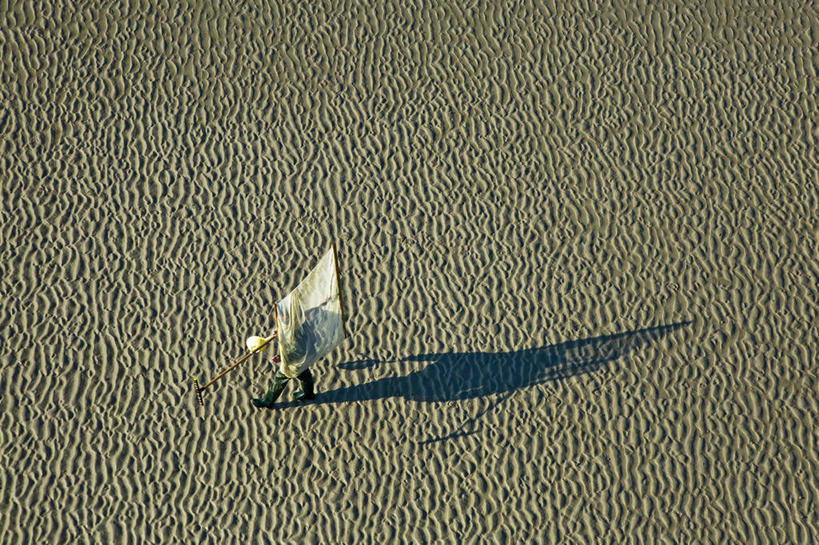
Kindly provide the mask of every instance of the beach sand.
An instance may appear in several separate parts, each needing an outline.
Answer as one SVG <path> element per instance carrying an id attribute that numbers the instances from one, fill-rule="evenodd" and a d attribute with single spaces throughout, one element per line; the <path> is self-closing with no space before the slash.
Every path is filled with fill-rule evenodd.
<path id="1" fill-rule="evenodd" d="M 819 543 L 818 291 L 816 6 L 809 2 L 682 4 L 595 7 L 595 2 L 433 2 L 358 4 L 219 2 L 179 8 L 176 2 L 76 3 L 59 0 L 41 6 L 12 2 L 0 7 L 0 446 L 0 542 L 5 543 Z M 314 369 L 319 397 L 310 405 L 291 404 L 292 384 L 276 410 L 254 410 L 249 401 L 266 389 L 274 370 L 257 357 L 206 391 L 204 408 L 197 407 L 191 380 L 208 380 L 243 354 L 245 337 L 270 331 L 273 303 L 295 287 L 333 241 L 337 241 L 349 338 Z"/>

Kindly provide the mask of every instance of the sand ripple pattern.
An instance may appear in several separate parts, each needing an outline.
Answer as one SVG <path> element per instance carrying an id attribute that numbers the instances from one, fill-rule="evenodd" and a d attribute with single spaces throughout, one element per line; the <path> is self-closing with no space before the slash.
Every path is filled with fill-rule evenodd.
<path id="1" fill-rule="evenodd" d="M 4 2 L 0 8 L 0 524 L 2 543 L 706 543 L 819 543 L 819 459 L 817 383 L 819 248 L 815 2 L 702 3 L 510 2 L 70 2 Z M 270 303 L 293 286 L 333 239 L 338 240 L 351 338 L 315 370 L 324 402 L 272 412 L 253 412 L 248 399 L 264 388 L 272 373 L 261 360 L 249 364 L 207 395 L 207 409 L 194 408 L 189 379 L 210 377 L 242 352 L 243 338 L 271 326 Z M 638 330 L 691 321 L 638 342 Z"/>

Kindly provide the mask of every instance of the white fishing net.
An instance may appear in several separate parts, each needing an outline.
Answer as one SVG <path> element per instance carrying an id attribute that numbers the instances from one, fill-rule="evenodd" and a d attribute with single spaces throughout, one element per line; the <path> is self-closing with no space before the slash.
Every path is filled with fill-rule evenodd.
<path id="1" fill-rule="evenodd" d="M 293 378 L 335 348 L 345 337 L 338 279 L 338 274 L 334 248 L 332 246 L 324 255 L 316 266 L 300 284 L 289 294 L 277 303 L 277 323 L 282 373 Z"/>

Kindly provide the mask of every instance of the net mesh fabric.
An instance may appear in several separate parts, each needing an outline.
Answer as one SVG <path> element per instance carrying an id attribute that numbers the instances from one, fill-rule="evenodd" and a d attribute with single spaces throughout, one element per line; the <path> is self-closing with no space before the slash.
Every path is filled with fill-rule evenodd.
<path id="1" fill-rule="evenodd" d="M 302 282 L 289 294 L 277 303 L 277 318 L 282 372 L 289 377 L 294 378 L 337 346 L 344 337 L 343 321 L 338 281 L 337 267 L 334 250 L 330 248 Z"/>

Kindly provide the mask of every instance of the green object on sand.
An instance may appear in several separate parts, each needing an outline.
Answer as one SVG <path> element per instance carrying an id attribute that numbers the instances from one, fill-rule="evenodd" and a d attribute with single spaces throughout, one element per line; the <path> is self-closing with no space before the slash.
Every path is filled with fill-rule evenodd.
<path id="1" fill-rule="evenodd" d="M 252 399 L 253 405 L 260 408 L 270 408 L 280 396 L 286 384 L 290 378 L 279 369 L 276 373 L 270 387 L 262 398 L 258 398 Z M 308 369 L 299 374 L 297 378 L 301 386 L 301 390 L 294 395 L 293 399 L 297 401 L 315 400 L 314 383 L 312 375 Z"/>

